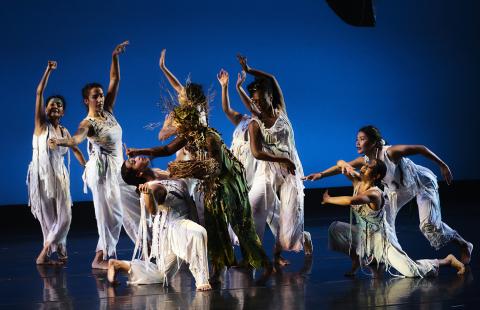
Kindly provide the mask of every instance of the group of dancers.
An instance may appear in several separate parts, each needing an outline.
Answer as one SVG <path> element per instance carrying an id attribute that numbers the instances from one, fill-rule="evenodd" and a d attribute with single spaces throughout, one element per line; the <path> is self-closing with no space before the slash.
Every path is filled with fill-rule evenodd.
<path id="1" fill-rule="evenodd" d="M 341 160 L 325 171 L 304 176 L 281 88 L 273 75 L 250 67 L 245 56 L 237 56 L 242 70 L 238 75 L 236 90 L 249 113 L 241 114 L 231 107 L 229 97 L 229 74 L 223 69 L 216 75 L 221 87 L 222 110 L 235 127 L 231 148 L 226 146 L 218 131 L 208 125 L 209 99 L 200 85 L 189 81 L 183 85 L 165 65 L 166 51 L 161 52 L 159 66 L 175 93 L 159 136 L 160 141 L 172 138 L 168 144 L 147 148 L 125 148 L 127 159 L 123 157 L 122 129 L 113 114 L 120 81 L 119 57 L 129 43 L 125 41 L 113 50 L 109 84 L 106 95 L 102 85 L 95 83 L 86 84 L 81 93 L 88 112 L 73 136 L 59 123 L 66 110 L 66 99 L 58 94 L 43 100 L 48 78 L 58 65 L 50 60 L 37 89 L 32 159 L 28 171 L 29 204 L 33 214 L 40 222 L 44 238 L 43 247 L 36 260 L 37 264 L 59 264 L 67 262 L 66 239 L 72 219 L 69 174 L 64 159 L 70 148 L 84 169 L 83 180 L 92 193 L 99 238 L 91 268 L 106 269 L 108 281 L 115 283 L 118 271 L 128 272 L 130 284 L 167 283 L 183 262 L 187 263 L 199 290 L 211 290 L 211 284 L 220 282 L 223 269 L 233 266 L 263 270 L 260 281 L 267 279 L 275 269 L 290 263 L 281 255 L 283 251 L 304 252 L 308 258 L 314 253 L 310 234 L 304 230 L 304 181 L 313 181 L 342 173 L 353 182 L 354 192 L 352 197 L 332 197 L 325 191 L 323 203 L 349 206 L 356 223 L 333 222 L 329 229 L 329 248 L 349 255 L 353 261 L 348 276 L 373 264 L 384 267 L 394 275 L 417 277 L 436 275 L 440 266 L 451 265 L 461 275 L 470 261 L 473 246 L 442 221 L 436 176 L 429 169 L 414 164 L 407 156 L 421 154 L 438 164 L 448 184 L 453 178 L 447 165 L 425 146 L 386 145 L 378 129 L 372 126 L 363 127 L 357 132 L 357 153 L 364 155 L 348 163 Z M 413 261 L 402 249 L 395 234 L 395 218 L 400 209 L 413 198 L 417 199 L 420 218 L 420 230 L 436 250 L 450 242 L 459 245 L 461 260 L 450 254 L 446 258 Z M 116 248 L 122 226 L 135 245 L 131 260 L 116 260 Z M 261 245 L 267 223 L 275 239 L 273 264 Z M 151 167 L 150 158 L 175 155 L 165 170 Z M 88 162 L 77 145 L 88 139 Z M 234 246 L 240 246 L 242 260 L 236 260 Z M 244 89 L 247 74 L 255 79 Z"/>

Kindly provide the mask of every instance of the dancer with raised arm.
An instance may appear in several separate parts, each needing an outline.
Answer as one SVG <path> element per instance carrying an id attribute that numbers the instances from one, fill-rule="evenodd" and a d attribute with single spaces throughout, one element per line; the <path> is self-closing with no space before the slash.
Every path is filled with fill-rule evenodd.
<path id="1" fill-rule="evenodd" d="M 329 245 L 330 249 L 350 255 L 352 262 L 352 268 L 345 275 L 354 277 L 359 267 L 366 267 L 374 262 L 378 265 L 384 262 L 386 270 L 395 275 L 391 270 L 392 266 L 401 276 L 410 277 L 419 277 L 436 276 L 440 266 L 450 266 L 456 269 L 459 275 L 465 272 L 464 264 L 451 254 L 442 259 L 426 259 L 414 261 L 403 251 L 398 243 L 393 230 L 386 219 L 384 207 L 385 198 L 382 191 L 375 184 L 384 178 L 388 169 L 384 162 L 376 158 L 363 165 L 359 173 L 353 170 L 345 171 L 345 175 L 352 181 L 354 188 L 353 196 L 330 197 L 327 190 L 324 194 L 322 204 L 332 204 L 350 207 L 351 212 L 355 213 L 356 225 L 340 222 L 333 222 L 329 228 Z M 344 165 L 345 161 L 339 161 L 338 165 Z"/>
<path id="2" fill-rule="evenodd" d="M 48 139 L 53 137 L 64 138 L 70 137 L 68 130 L 59 123 L 64 114 L 66 107 L 66 102 L 64 97 L 60 95 L 54 95 L 47 98 L 45 107 L 44 92 L 51 74 L 57 67 L 57 63 L 49 60 L 47 67 L 37 88 L 35 108 L 35 128 L 32 142 L 33 146 L 32 160 L 29 165 L 27 180 L 29 199 L 29 204 L 32 213 L 41 225 L 43 237 L 43 247 L 36 260 L 36 264 L 53 264 L 58 263 L 50 258 L 51 254 L 56 253 L 60 262 L 67 262 L 66 238 L 69 230 L 72 217 L 71 209 L 72 203 L 70 192 L 70 184 L 69 169 L 65 166 L 64 157 L 69 151 L 67 147 L 62 147 L 51 151 L 48 146 Z M 85 160 L 82 153 L 76 145 L 72 149 L 81 166 L 85 166 Z"/>
<path id="3" fill-rule="evenodd" d="M 131 240 L 135 240 L 137 232 L 137 227 L 140 217 L 139 200 L 129 198 L 134 196 L 135 189 L 125 184 L 121 178 L 120 169 L 123 162 L 122 143 L 122 129 L 114 116 L 113 112 L 120 81 L 120 73 L 119 56 L 130 42 L 126 41 L 116 46 L 112 54 L 112 60 L 110 74 L 110 83 L 105 97 L 103 87 L 98 83 L 88 83 L 82 90 L 83 101 L 88 110 L 87 117 L 81 122 L 77 131 L 73 137 L 66 139 L 50 139 L 52 146 L 72 146 L 77 145 L 87 138 L 89 157 L 83 177 L 86 184 L 92 192 L 99 238 L 94 259 L 92 263 L 92 268 L 107 269 L 108 265 L 108 257 L 116 256 L 116 246 L 119 239 L 122 223 Z"/>
<path id="4" fill-rule="evenodd" d="M 238 59 L 243 71 L 256 77 L 248 87 L 250 98 L 239 86 L 239 92 L 243 102 L 253 110 L 252 120 L 249 125 L 249 132 L 251 153 L 259 161 L 250 193 L 250 199 L 254 208 L 255 220 L 257 224 L 257 232 L 263 236 L 267 219 L 275 237 L 275 262 L 281 265 L 290 263 L 280 255 L 282 251 L 304 251 L 307 256 L 312 254 L 313 250 L 310 234 L 304 230 L 304 186 L 302 181 L 303 169 L 296 149 L 293 129 L 286 112 L 284 97 L 278 82 L 273 75 L 250 67 L 245 57 L 238 55 Z"/>
<path id="5" fill-rule="evenodd" d="M 321 172 L 308 175 L 305 179 L 314 181 L 346 171 L 350 171 L 363 165 L 370 160 L 379 159 L 386 163 L 387 170 L 386 177 L 381 181 L 385 186 L 384 190 L 389 199 L 385 207 L 386 217 L 390 226 L 395 230 L 395 219 L 402 207 L 415 198 L 417 202 L 420 222 L 420 230 L 433 248 L 438 249 L 451 242 L 459 246 L 461 254 L 461 260 L 465 265 L 470 262 L 473 245 L 465 240 L 454 230 L 442 221 L 441 214 L 440 200 L 436 175 L 432 171 L 411 161 L 407 156 L 421 155 L 437 164 L 440 168 L 442 174 L 448 184 L 452 183 L 452 175 L 448 166 L 434 153 L 425 146 L 421 145 L 387 145 L 383 139 L 380 132 L 376 127 L 370 125 L 361 128 L 357 134 L 356 147 L 358 153 L 363 155 L 349 162 L 342 162 Z"/>
<path id="6" fill-rule="evenodd" d="M 177 93 L 180 105 L 173 110 L 172 115 L 176 129 L 176 138 L 167 145 L 144 149 L 127 149 L 128 156 L 142 155 L 158 157 L 172 155 L 184 146 L 192 155 L 195 159 L 187 161 L 177 161 L 170 163 L 169 170 L 172 176 L 178 178 L 193 177 L 202 180 L 201 189 L 204 193 L 205 225 L 208 235 L 209 244 L 208 249 L 213 268 L 212 282 L 219 282 L 223 267 L 235 265 L 235 259 L 226 223 L 230 223 L 239 240 L 245 262 L 254 268 L 265 267 L 264 277 L 269 276 L 273 269 L 262 247 L 259 239 L 255 232 L 250 205 L 248 201 L 248 190 L 242 165 L 233 155 L 223 142 L 217 131 L 207 125 L 208 101 L 199 84 L 188 83 L 185 88 L 165 66 L 165 50 L 163 50 L 160 59 L 160 67 Z"/>

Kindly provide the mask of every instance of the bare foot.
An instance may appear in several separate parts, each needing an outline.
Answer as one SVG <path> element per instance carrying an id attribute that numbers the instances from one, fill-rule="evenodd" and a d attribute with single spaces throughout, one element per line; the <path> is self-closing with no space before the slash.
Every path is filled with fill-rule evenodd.
<path id="1" fill-rule="evenodd" d="M 310 256 L 313 255 L 313 246 L 311 238 L 311 234 L 309 232 L 305 231 L 304 232 L 304 252 L 306 256 Z"/>
<path id="2" fill-rule="evenodd" d="M 461 247 L 460 251 L 461 255 L 461 262 L 464 264 L 469 264 L 471 259 L 471 255 L 473 248 L 473 244 L 469 242 L 465 242 Z"/>
<path id="3" fill-rule="evenodd" d="M 286 266 L 290 264 L 290 261 L 289 261 L 281 256 L 280 255 L 276 255 L 275 258 L 274 263 L 282 267 Z"/>
<path id="4" fill-rule="evenodd" d="M 457 275 L 461 275 L 464 274 L 465 270 L 465 265 L 457 259 L 454 255 L 450 254 L 446 257 L 446 260 L 448 260 L 451 266 L 457 270 Z"/>
<path id="5" fill-rule="evenodd" d="M 58 261 L 52 260 L 46 257 L 38 257 L 36 260 L 36 264 L 39 265 L 62 265 L 62 262 Z"/>
<path id="6" fill-rule="evenodd" d="M 199 291 L 207 291 L 212 289 L 211 285 L 208 282 L 207 284 L 203 284 L 197 287 L 196 290 Z"/>
<path id="7" fill-rule="evenodd" d="M 114 284 L 116 282 L 115 279 L 115 275 L 116 275 L 114 263 L 110 260 L 109 259 L 108 264 L 107 279 L 109 283 Z M 92 266 L 93 268 L 93 263 Z"/>
<path id="8" fill-rule="evenodd" d="M 108 266 L 108 261 L 104 260 L 103 257 L 103 251 L 97 251 L 93 261 L 91 265 L 92 269 L 96 269 L 107 270 L 109 265 Z"/>
<path id="9" fill-rule="evenodd" d="M 358 269 L 360 265 L 358 260 L 357 259 L 353 259 L 352 261 L 352 265 L 350 270 L 344 273 L 345 276 L 348 277 L 354 277 L 357 272 Z"/>

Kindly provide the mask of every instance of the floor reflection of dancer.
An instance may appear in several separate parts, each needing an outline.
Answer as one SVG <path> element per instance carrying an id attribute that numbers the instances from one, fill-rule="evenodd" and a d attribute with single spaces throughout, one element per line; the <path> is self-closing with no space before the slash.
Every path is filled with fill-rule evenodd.
<path id="1" fill-rule="evenodd" d="M 290 263 L 281 256 L 281 251 L 300 251 L 304 249 L 305 255 L 312 255 L 313 249 L 310 234 L 304 230 L 304 186 L 302 181 L 303 169 L 296 149 L 293 128 L 287 116 L 284 98 L 280 86 L 274 76 L 248 66 L 246 57 L 238 55 L 239 61 L 244 71 L 255 76 L 255 81 L 248 86 L 251 98 L 241 89 L 239 91 L 242 101 L 254 111 L 252 120 L 249 125 L 249 132 L 251 152 L 255 158 L 259 160 L 249 197 L 253 204 L 257 229 L 263 237 L 267 218 L 275 238 L 275 261 L 281 265 Z M 278 207 L 274 208 L 276 205 L 275 200 L 279 200 Z"/>
<path id="2" fill-rule="evenodd" d="M 32 142 L 33 146 L 32 160 L 29 165 L 27 181 L 29 197 L 29 204 L 32 213 L 41 225 L 43 237 L 43 247 L 36 260 L 36 264 L 49 264 L 57 262 L 50 259 L 50 255 L 56 252 L 61 263 L 67 261 L 66 240 L 72 218 L 71 209 L 70 181 L 69 172 L 64 162 L 64 155 L 68 152 L 68 148 L 63 147 L 52 150 L 48 148 L 48 139 L 54 137 L 70 137 L 68 130 L 60 124 L 60 120 L 64 116 L 66 105 L 64 97 L 56 95 L 47 98 L 45 108 L 44 93 L 50 75 L 57 67 L 57 62 L 49 61 L 47 67 L 37 88 L 35 111 L 35 128 Z M 85 166 L 85 160 L 79 148 L 73 145 L 72 149 L 81 166 Z"/>
<path id="3" fill-rule="evenodd" d="M 224 266 L 231 266 L 235 264 L 235 259 L 227 227 L 229 222 L 239 238 L 241 250 L 246 264 L 258 268 L 263 266 L 265 270 L 264 276 L 268 276 L 272 271 L 272 267 L 258 237 L 255 232 L 250 205 L 248 201 L 248 189 L 241 163 L 236 159 L 223 142 L 219 134 L 212 128 L 208 127 L 206 120 L 208 109 L 207 99 L 199 85 L 190 83 L 184 87 L 165 66 L 165 49 L 160 57 L 160 67 L 178 94 L 180 105 L 174 109 L 172 116 L 177 128 L 177 137 L 166 146 L 143 149 L 128 149 L 127 153 L 131 156 L 138 155 L 157 156 L 169 156 L 185 146 L 195 158 L 191 161 L 173 162 L 169 165 L 169 170 L 173 176 L 180 178 L 191 177 L 202 179 L 202 190 L 204 191 L 205 225 L 208 235 L 208 248 L 213 267 L 212 282 L 218 282 Z"/>
<path id="4" fill-rule="evenodd" d="M 373 184 L 382 180 L 387 172 L 387 166 L 381 160 L 375 159 L 362 166 L 360 174 L 352 170 L 345 175 L 352 180 L 354 188 L 354 196 L 330 197 L 327 190 L 324 194 L 322 204 L 326 203 L 350 207 L 356 218 L 357 224 L 353 226 L 347 223 L 333 222 L 329 228 L 329 247 L 333 250 L 341 252 L 350 256 L 352 260 L 352 269 L 344 275 L 354 276 L 360 266 L 367 266 L 374 261 L 378 264 L 384 263 L 388 271 L 391 266 L 404 277 L 417 277 L 436 276 L 440 266 L 450 266 L 456 269 L 458 274 L 463 274 L 465 270 L 464 264 L 459 261 L 451 254 L 442 259 L 426 259 L 414 261 L 408 257 L 398 244 L 393 230 L 385 218 L 384 207 L 384 197 L 382 191 Z M 345 164 L 340 161 L 340 165 Z M 354 236 L 350 236 L 352 232 Z"/>
<path id="5" fill-rule="evenodd" d="M 154 216 L 152 232 L 151 253 L 147 254 L 147 248 L 143 246 L 144 260 L 135 259 L 129 262 L 112 259 L 109 260 L 108 280 L 113 283 L 115 280 L 116 270 L 128 271 L 131 284 L 143 284 L 164 283 L 165 279 L 172 277 L 178 270 L 181 261 L 185 261 L 195 279 L 197 289 L 202 291 L 211 289 L 208 279 L 209 279 L 207 250 L 207 232 L 202 226 L 188 219 L 191 211 L 196 212 L 192 204 L 186 183 L 181 180 L 170 179 L 166 180 L 157 180 L 158 173 L 149 167 L 150 162 L 147 158 L 135 157 L 127 160 L 122 167 L 122 177 L 127 184 L 137 186 L 142 194 L 142 208 L 147 209 L 148 213 Z M 155 259 L 155 263 L 150 262 L 151 258 Z M 141 239 L 146 241 L 146 237 Z"/>
<path id="6" fill-rule="evenodd" d="M 68 139 L 51 139 L 53 145 L 72 146 L 77 145 L 87 138 L 89 142 L 88 148 L 89 157 L 84 174 L 84 180 L 92 192 L 98 231 L 99 239 L 96 249 L 96 254 L 92 263 L 92 268 L 107 269 L 108 265 L 107 257 L 116 256 L 116 246 L 119 239 L 122 223 L 131 239 L 135 240 L 137 223 L 139 219 L 138 200 L 131 203 L 126 203 L 126 197 L 131 198 L 135 190 L 125 185 L 120 176 L 120 168 L 123 162 L 122 145 L 122 129 L 113 114 L 114 106 L 120 82 L 120 74 L 119 55 L 124 52 L 125 48 L 128 44 L 128 40 L 116 46 L 112 54 L 112 61 L 110 73 L 110 83 L 105 97 L 102 85 L 95 83 L 87 84 L 81 91 L 88 110 L 87 117 L 81 122 L 75 135 Z"/>
<path id="7" fill-rule="evenodd" d="M 73 302 L 68 290 L 67 281 L 67 277 L 64 268 L 50 268 L 49 266 L 37 265 L 37 270 L 40 277 L 43 281 L 43 301 L 45 308 L 52 309 L 74 309 Z M 39 307 L 39 309 L 43 309 L 43 307 Z"/>
<path id="8" fill-rule="evenodd" d="M 465 240 L 454 230 L 442 221 L 437 179 L 434 173 L 425 167 L 414 164 L 407 156 L 416 155 L 422 155 L 439 165 L 442 174 L 449 185 L 452 181 L 452 175 L 448 166 L 435 154 L 423 145 L 400 145 L 386 146 L 379 130 L 373 126 L 365 126 L 358 131 L 356 143 L 357 152 L 364 155 L 348 163 L 343 162 L 342 166 L 336 165 L 322 172 L 309 175 L 304 179 L 311 180 L 316 180 L 341 173 L 342 170 L 350 171 L 354 168 L 359 168 L 370 159 L 378 158 L 386 163 L 387 169 L 386 177 L 382 181 L 385 186 L 385 192 L 389 198 L 388 203 L 385 207 L 386 216 L 389 224 L 395 231 L 395 220 L 400 209 L 415 197 L 417 202 L 420 222 L 420 230 L 434 248 L 438 249 L 451 242 L 459 246 L 461 253 L 461 261 L 466 264 L 470 262 L 473 245 Z"/>

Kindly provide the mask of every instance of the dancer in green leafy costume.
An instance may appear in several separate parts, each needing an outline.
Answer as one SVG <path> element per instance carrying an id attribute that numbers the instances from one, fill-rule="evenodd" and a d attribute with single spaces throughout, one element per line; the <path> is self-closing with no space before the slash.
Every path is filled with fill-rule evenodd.
<path id="1" fill-rule="evenodd" d="M 160 67 L 177 93 L 179 105 L 171 112 L 170 116 L 176 129 L 176 138 L 167 145 L 157 147 L 141 149 L 127 149 L 127 155 L 132 156 L 143 155 L 156 157 L 172 155 L 183 147 L 193 156 L 194 160 L 170 162 L 169 169 L 171 176 L 177 178 L 196 178 L 201 180 L 200 190 L 204 192 L 205 226 L 208 236 L 208 250 L 213 268 L 212 281 L 217 282 L 224 266 L 229 267 L 236 263 L 235 258 L 228 231 L 229 222 L 239 239 L 242 254 L 245 264 L 255 268 L 264 267 L 264 279 L 272 272 L 273 268 L 266 254 L 256 233 L 248 197 L 248 190 L 244 168 L 225 145 L 218 132 L 207 125 L 208 100 L 199 84 L 187 83 L 185 88 L 165 66 L 165 50 L 163 50 L 160 59 Z"/>

